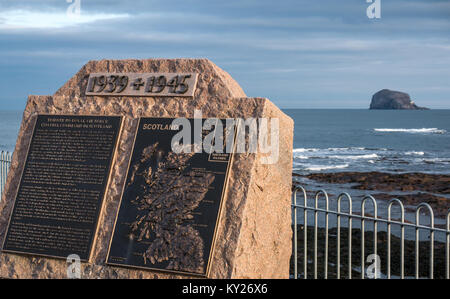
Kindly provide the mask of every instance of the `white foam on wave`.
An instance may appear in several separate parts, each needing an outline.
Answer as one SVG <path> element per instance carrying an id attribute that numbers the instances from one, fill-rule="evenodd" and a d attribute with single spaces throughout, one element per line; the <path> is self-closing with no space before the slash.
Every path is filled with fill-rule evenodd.
<path id="1" fill-rule="evenodd" d="M 310 158 L 310 157 L 303 155 L 294 155 L 295 159 L 297 159 L 306 160 Z"/>
<path id="2" fill-rule="evenodd" d="M 293 150 L 294 159 L 298 160 L 319 159 L 330 159 L 352 161 L 358 160 L 379 159 L 380 155 L 384 155 L 383 152 L 388 149 L 369 149 L 362 147 L 338 147 L 334 148 L 297 148 Z"/>
<path id="3" fill-rule="evenodd" d="M 295 153 L 311 152 L 315 152 L 322 151 L 320 152 L 335 151 L 349 151 L 362 150 L 366 150 L 366 148 L 362 147 L 341 147 L 339 148 L 299 148 L 293 149 L 294 154 Z"/>
<path id="4" fill-rule="evenodd" d="M 425 133 L 442 134 L 446 133 L 446 130 L 435 128 L 419 128 L 415 129 L 415 128 L 410 129 L 402 128 L 375 128 L 374 131 L 379 132 L 395 132 L 414 133 Z"/>
<path id="5" fill-rule="evenodd" d="M 364 159 L 375 159 L 379 157 L 377 154 L 366 154 L 364 155 L 336 155 L 328 156 L 329 158 L 336 159 L 349 159 L 353 160 Z"/>
<path id="6" fill-rule="evenodd" d="M 423 162 L 430 163 L 443 163 L 445 164 L 450 163 L 450 158 L 430 158 L 426 159 L 422 159 Z"/>
<path id="7" fill-rule="evenodd" d="M 339 169 L 346 168 L 350 165 L 348 164 L 345 164 L 341 165 L 312 165 L 304 169 L 307 169 L 305 170 L 316 171 L 326 170 L 335 169 Z"/>
<path id="8" fill-rule="evenodd" d="M 298 153 L 311 152 L 315 152 L 321 150 L 317 148 L 295 148 L 297 149 L 293 149 L 293 153 Z"/>
<path id="9" fill-rule="evenodd" d="M 309 154 L 313 154 L 311 153 L 320 154 L 329 154 L 330 152 L 347 153 L 362 153 L 366 151 L 383 150 L 387 150 L 385 149 L 367 149 L 363 147 L 342 147 L 340 148 L 299 148 L 293 149 L 293 153 L 296 154 L 302 154 L 300 153 Z"/>
<path id="10" fill-rule="evenodd" d="M 367 150 L 363 147 L 343 147 L 341 148 L 328 148 L 324 150 L 329 151 L 353 151 L 357 150 L 358 151 Z"/>
<path id="11" fill-rule="evenodd" d="M 423 156 L 425 153 L 422 151 L 411 151 L 403 153 L 406 155 L 410 155 Z"/>

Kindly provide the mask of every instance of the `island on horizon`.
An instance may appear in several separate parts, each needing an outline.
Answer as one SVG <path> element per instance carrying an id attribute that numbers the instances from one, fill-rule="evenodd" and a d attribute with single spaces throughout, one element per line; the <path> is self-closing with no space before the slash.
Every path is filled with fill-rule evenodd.
<path id="1" fill-rule="evenodd" d="M 403 92 L 386 89 L 382 89 L 376 93 L 372 96 L 372 100 L 369 109 L 373 110 L 373 109 L 396 110 L 429 110 L 429 108 L 417 106 L 410 98 L 409 94 Z"/>

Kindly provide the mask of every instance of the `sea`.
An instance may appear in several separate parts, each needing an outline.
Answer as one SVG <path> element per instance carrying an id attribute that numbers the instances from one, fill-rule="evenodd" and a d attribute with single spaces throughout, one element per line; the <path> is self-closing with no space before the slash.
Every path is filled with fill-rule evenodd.
<path id="1" fill-rule="evenodd" d="M 284 109 L 283 111 L 295 121 L 293 152 L 293 172 L 302 175 L 321 172 L 345 172 L 349 171 L 362 172 L 376 171 L 394 173 L 414 172 L 440 174 L 450 174 L 450 110 L 422 110 L 418 111 L 394 110 L 338 109 Z M 23 111 L 0 111 L 0 150 L 12 152 L 15 146 Z M 344 192 L 349 192 L 351 196 L 360 197 L 364 195 L 366 191 L 354 190 L 351 186 L 317 183 L 295 175 L 294 180 L 310 188 L 317 190 L 322 188 L 335 195 Z M 413 222 L 415 218 L 414 213 L 406 212 L 406 220 Z M 379 202 L 378 209 L 387 211 L 387 202 Z M 406 233 L 406 239 L 414 239 L 414 231 Z M 436 225 L 445 225 L 445 219 L 436 219 Z M 426 214 L 420 223 L 427 223 L 429 220 Z M 335 210 L 335 201 L 331 200 L 330 208 Z M 360 211 L 357 203 L 354 207 L 354 212 Z M 323 219 L 319 219 L 319 226 L 323 228 Z M 440 240 L 446 236 L 435 236 Z M 428 237 L 424 235 L 420 239 Z M 372 212 L 369 207 L 368 213 Z M 315 204 L 311 201 L 309 205 Z M 312 196 L 309 201 L 313 200 Z"/>
<path id="2" fill-rule="evenodd" d="M 361 172 L 374 171 L 394 173 L 413 172 L 445 174 L 450 174 L 450 110 L 382 110 L 336 109 L 332 110 L 320 109 L 311 110 L 307 109 L 289 109 L 283 111 L 295 121 L 293 163 L 294 172 L 301 174 L 324 172 L 335 172 L 352 171 Z"/>
<path id="3" fill-rule="evenodd" d="M 294 134 L 293 167 L 294 172 L 300 174 L 306 174 L 318 172 L 331 172 L 354 171 L 363 172 L 370 171 L 391 172 L 395 173 L 408 172 L 416 172 L 446 174 L 450 174 L 450 110 L 379 110 L 357 109 L 287 109 L 282 110 L 293 119 L 295 124 Z M 23 111 L 0 111 L 0 150 L 13 152 L 15 145 Z"/>
<path id="4" fill-rule="evenodd" d="M 407 173 L 412 172 L 436 174 L 450 174 L 450 110 L 384 110 L 350 109 L 288 109 L 283 111 L 294 120 L 293 172 L 302 175 L 313 173 L 360 172 L 369 172 L 374 171 L 392 173 Z M 355 190 L 350 184 L 331 184 L 313 181 L 303 177 L 293 176 L 294 181 L 298 184 L 305 187 L 307 191 L 325 190 L 330 196 L 330 210 L 336 210 L 336 195 L 345 192 L 349 193 L 353 200 L 353 212 L 361 213 L 361 199 L 366 195 L 376 193 L 380 191 Z M 383 218 L 387 217 L 388 201 L 378 200 L 378 214 Z M 415 223 L 414 207 L 406 205 L 405 220 Z M 429 225 L 430 219 L 428 214 L 420 213 L 420 223 Z M 406 239 L 415 240 L 414 230 L 406 230 Z M 441 227 L 445 226 L 445 219 L 435 218 L 435 225 Z M 308 196 L 308 206 L 314 206 L 314 196 Z M 443 241 L 444 234 L 436 234 L 436 240 Z M 394 191 L 395 194 L 411 194 L 418 191 L 404 192 Z M 399 211 L 394 208 L 393 215 L 394 219 L 399 217 Z M 420 236 L 420 240 L 426 240 L 430 236 L 425 233 Z M 319 227 L 324 227 L 324 220 L 319 217 Z M 387 230 L 383 224 L 379 224 L 379 230 Z M 373 207 L 369 206 L 367 213 L 373 213 Z M 442 197 L 450 198 L 449 195 L 437 194 Z M 330 220 L 333 228 L 335 220 Z M 303 221 L 299 215 L 299 223 Z M 354 222 L 356 226 L 361 224 Z"/>

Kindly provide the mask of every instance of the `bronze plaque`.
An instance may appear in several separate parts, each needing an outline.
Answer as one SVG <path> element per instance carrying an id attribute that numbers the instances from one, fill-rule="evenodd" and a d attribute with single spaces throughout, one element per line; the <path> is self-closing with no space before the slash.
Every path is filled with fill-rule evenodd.
<path id="1" fill-rule="evenodd" d="M 203 276 L 207 275 L 214 245 L 215 232 L 226 187 L 228 169 L 231 164 L 232 154 L 226 153 L 189 152 L 177 153 L 172 150 L 171 141 L 175 134 L 180 134 L 182 127 L 172 125 L 173 118 L 141 118 L 138 126 L 123 192 L 107 259 L 107 264 L 165 271 Z M 217 125 L 208 130 L 200 129 L 201 138 L 213 134 L 215 142 L 225 142 L 227 133 L 221 134 L 222 138 L 217 138 Z M 190 123 L 189 130 L 194 141 L 194 119 L 185 120 Z M 222 123 L 225 132 L 225 120 L 215 120 Z M 188 140 L 183 140 L 182 144 L 188 144 Z M 205 120 L 198 120 L 201 125 Z"/>
<path id="2" fill-rule="evenodd" d="M 66 259 L 68 255 L 77 254 L 83 262 L 89 259 L 98 222 L 99 215 L 110 173 L 111 165 L 117 144 L 122 121 L 121 116 L 42 115 L 38 115 L 26 159 L 3 247 L 4 252 L 31 254 Z"/>

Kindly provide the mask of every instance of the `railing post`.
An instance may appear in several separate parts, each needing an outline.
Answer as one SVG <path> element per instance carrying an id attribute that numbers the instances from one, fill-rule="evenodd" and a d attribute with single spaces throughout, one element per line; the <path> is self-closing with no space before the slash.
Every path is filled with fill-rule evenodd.
<path id="1" fill-rule="evenodd" d="M 0 187 L 0 196 L 2 196 L 4 187 L 5 179 L 4 181 L 5 171 L 5 165 L 7 162 L 5 158 L 5 156 L 6 156 L 4 151 L 1 152 L 1 158 L 0 156 L 1 161 L 1 165 L 0 182 L 1 186 Z"/>
<path id="2" fill-rule="evenodd" d="M 5 185 L 7 180 L 7 176 L 11 162 L 12 158 L 12 154 L 6 151 L 1 151 L 0 156 L 0 201 L 2 197 L 5 187 Z"/>
<path id="3" fill-rule="evenodd" d="M 314 208 L 315 206 L 314 215 L 314 250 L 313 263 L 314 275 L 314 279 L 317 279 L 317 251 L 318 225 L 318 204 L 317 195 L 315 199 L 315 203 Z"/>
<path id="4" fill-rule="evenodd" d="M 308 241 L 307 236 L 308 234 L 307 229 L 308 225 L 307 216 L 307 209 L 308 205 L 307 200 L 307 195 L 305 189 L 303 189 L 304 193 L 304 237 L 304 279 L 307 279 L 307 268 L 308 264 L 307 255 L 308 255 L 307 250 L 307 243 Z"/>
<path id="5" fill-rule="evenodd" d="M 294 275 L 295 279 L 298 279 L 298 230 L 297 225 L 298 227 L 297 211 L 298 207 L 297 198 L 297 193 L 299 190 L 302 191 L 304 199 L 304 272 L 305 280 L 307 277 L 307 208 L 306 210 L 307 204 L 307 197 L 306 190 L 301 186 L 297 186 L 294 190 L 293 215 L 294 213 Z"/>
<path id="6" fill-rule="evenodd" d="M 395 198 L 390 201 L 388 207 L 388 213 L 387 236 L 388 239 L 387 244 L 387 279 L 391 279 L 391 213 L 393 204 L 397 202 L 400 207 L 401 211 L 401 237 L 400 252 L 401 256 L 400 271 L 400 275 L 402 280 L 404 277 L 404 225 L 403 225 L 405 220 L 403 203 L 399 199 Z"/>
<path id="7" fill-rule="evenodd" d="M 446 279 L 450 279 L 450 209 L 447 214 L 447 225 L 446 230 L 447 228 L 446 237 Z"/>
<path id="8" fill-rule="evenodd" d="M 0 168 L 0 195 L 4 194 L 3 193 L 3 176 L 4 162 L 5 164 L 4 159 L 5 161 L 4 156 L 4 151 L 1 151 L 0 159 L 1 163 Z"/>
<path id="9" fill-rule="evenodd" d="M 362 215 L 361 224 L 361 278 L 364 279 L 365 277 L 365 239 L 364 235 L 365 225 L 365 202 L 370 199 L 372 201 L 374 209 L 374 235 L 373 242 L 374 240 L 373 249 L 374 253 L 372 254 L 377 255 L 377 203 L 375 199 L 370 195 L 366 195 L 363 199 L 361 205 L 361 217 Z M 376 268 L 376 273 L 375 278 L 377 278 L 377 274 L 380 269 Z"/>
<path id="10" fill-rule="evenodd" d="M 294 279 L 297 279 L 298 277 L 298 271 L 297 266 L 298 268 L 297 245 L 297 201 L 296 197 L 297 193 L 297 189 L 298 191 L 297 187 L 294 192 L 294 205 L 293 209 L 294 219 Z"/>
<path id="11" fill-rule="evenodd" d="M 340 279 L 340 227 L 341 221 L 340 223 L 341 211 L 341 201 L 343 197 L 347 197 L 349 205 L 349 212 L 348 212 L 350 216 L 348 218 L 349 223 L 348 232 L 348 263 L 349 279 L 351 279 L 352 263 L 351 265 L 352 245 L 351 247 L 352 241 L 351 225 L 352 217 L 351 219 L 352 211 L 352 201 L 351 196 L 347 193 L 343 193 L 338 196 L 337 203 L 337 279 Z"/>
<path id="12" fill-rule="evenodd" d="M 423 208 L 427 208 L 429 212 L 430 220 L 430 256 L 429 275 L 432 280 L 435 273 L 433 273 L 434 261 L 434 215 L 433 210 L 429 204 L 425 203 L 420 203 L 416 208 L 416 275 L 416 279 L 420 278 L 419 277 L 419 245 L 420 241 L 419 237 L 420 217 L 420 210 Z"/>
<path id="13" fill-rule="evenodd" d="M 325 237 L 324 270 L 324 278 L 327 279 L 328 277 L 328 230 L 329 232 L 328 221 L 329 201 L 327 192 L 324 190 L 319 190 L 315 196 L 315 224 L 314 233 L 315 231 L 314 240 L 315 244 L 314 249 L 314 273 L 316 279 L 317 277 L 317 248 L 318 226 L 318 203 L 320 195 L 323 194 L 325 199 Z"/>
<path id="14" fill-rule="evenodd" d="M 306 200 L 307 196 L 306 191 L 302 186 L 295 187 L 294 194 L 294 205 L 293 209 L 294 215 L 294 273 L 295 279 L 298 279 L 298 232 L 297 225 L 298 227 L 297 212 L 297 191 L 302 190 L 305 201 L 305 208 L 307 203 Z M 307 224 L 305 220 L 304 230 L 306 231 L 307 227 Z M 306 254 L 307 246 L 304 247 L 305 251 L 304 256 L 306 256 Z M 305 218 L 303 219 L 307 219 L 306 216 L 306 208 L 305 210 Z M 306 244 L 307 240 L 304 240 L 305 245 Z M 306 261 L 305 259 L 305 263 L 306 265 Z M 305 268 L 305 272 L 306 274 L 306 270 Z"/>

